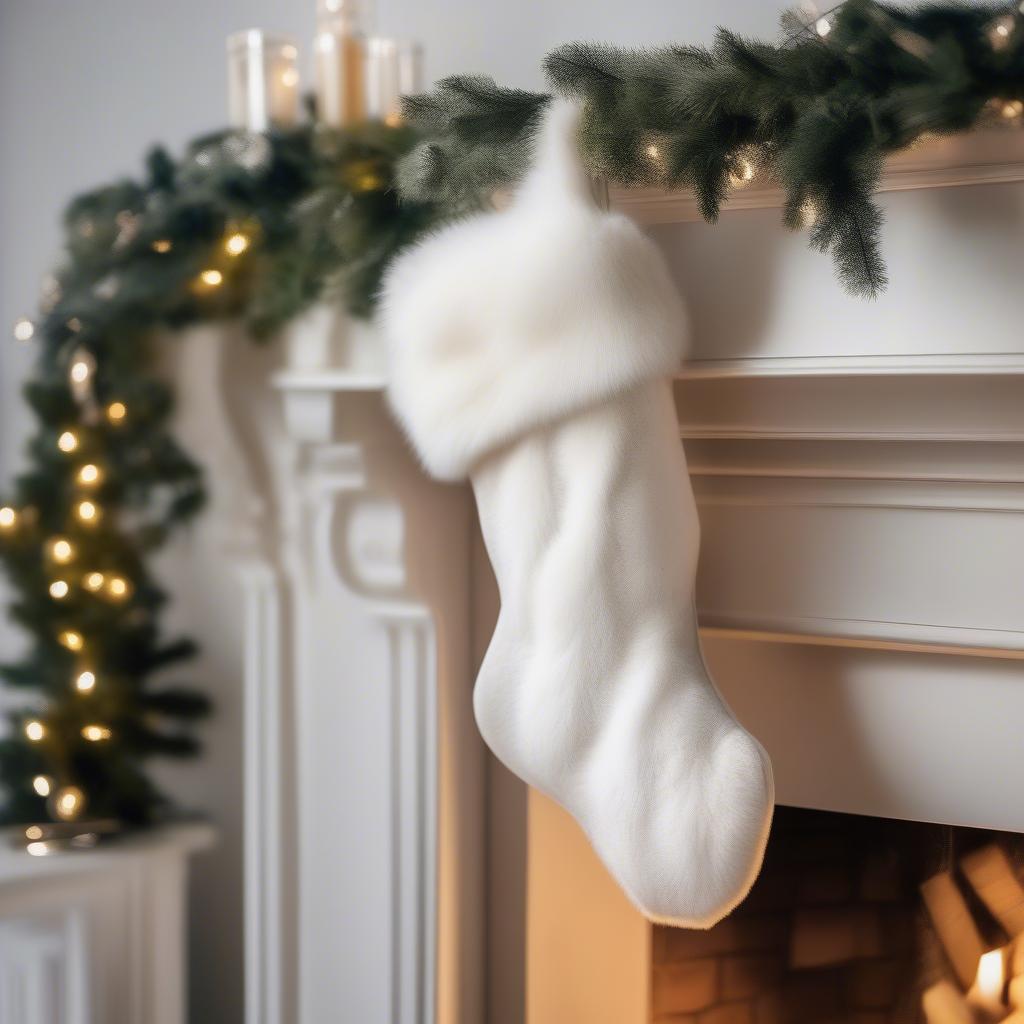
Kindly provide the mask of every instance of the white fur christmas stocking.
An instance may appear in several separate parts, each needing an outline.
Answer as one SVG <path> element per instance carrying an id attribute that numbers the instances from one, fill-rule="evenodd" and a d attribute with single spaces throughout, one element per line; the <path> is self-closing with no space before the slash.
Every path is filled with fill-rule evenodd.
<path id="1" fill-rule="evenodd" d="M 454 224 L 398 258 L 386 282 L 383 323 L 390 350 L 392 406 L 429 472 L 444 480 L 472 479 L 486 544 L 500 587 L 502 611 L 475 688 L 475 714 L 486 743 L 511 770 L 567 807 L 632 901 L 651 919 L 691 927 L 710 927 L 746 895 L 759 868 L 773 808 L 772 769 L 763 748 L 736 722 L 706 673 L 693 612 L 699 529 L 669 382 L 680 362 L 686 327 L 682 306 L 656 248 L 628 219 L 596 208 L 576 148 L 576 109 L 561 102 L 551 108 L 538 140 L 536 164 L 509 208 Z"/>

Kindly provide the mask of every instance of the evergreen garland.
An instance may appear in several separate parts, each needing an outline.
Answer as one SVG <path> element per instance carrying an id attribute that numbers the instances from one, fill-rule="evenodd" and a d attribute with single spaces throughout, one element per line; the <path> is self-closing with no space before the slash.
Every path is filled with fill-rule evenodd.
<path id="1" fill-rule="evenodd" d="M 832 255 L 842 284 L 853 294 L 874 297 L 886 286 L 886 273 L 879 245 L 882 215 L 874 199 L 885 156 L 912 145 L 927 134 L 961 133 L 986 117 L 1018 123 L 1024 110 L 1024 16 L 1017 7 L 946 4 L 903 10 L 867 0 L 850 0 L 809 27 L 787 18 L 788 39 L 774 46 L 720 30 L 712 48 L 673 46 L 635 51 L 588 43 L 570 43 L 550 53 L 544 67 L 554 91 L 583 101 L 582 142 L 594 173 L 621 185 L 694 190 L 702 216 L 714 223 L 729 192 L 759 173 L 778 181 L 786 193 L 784 220 L 788 228 L 809 228 L 810 245 Z M 399 181 L 407 197 L 438 202 L 453 212 L 487 205 L 492 191 L 514 185 L 529 163 L 533 134 L 548 96 L 501 88 L 485 77 L 458 77 L 442 80 L 431 94 L 407 99 L 404 114 L 429 137 L 402 162 Z"/>
<path id="2" fill-rule="evenodd" d="M 158 330 L 229 317 L 245 320 L 255 338 L 266 338 L 317 297 L 333 295 L 357 315 L 368 313 L 386 259 L 434 219 L 431 206 L 398 202 L 391 180 L 396 160 L 413 145 L 412 130 L 371 123 L 339 134 L 306 125 L 296 130 L 259 135 L 224 133 L 199 139 L 177 164 L 160 148 L 149 156 L 145 181 L 119 183 L 76 198 L 66 212 L 66 261 L 46 287 L 39 319 L 18 323 L 15 334 L 39 343 L 38 362 L 24 392 L 38 423 L 28 447 L 28 466 L 0 507 L 0 555 L 17 595 L 9 614 L 30 634 L 30 647 L 21 661 L 0 666 L 4 681 L 35 696 L 30 705 L 11 714 L 11 733 L 0 742 L 0 773 L 8 792 L 3 818 L 17 822 L 100 817 L 138 825 L 150 820 L 164 801 L 142 768 L 151 755 L 186 756 L 198 750 L 190 723 L 208 712 L 207 699 L 185 683 L 153 681 L 196 653 L 191 640 L 164 638 L 156 620 L 166 597 L 146 567 L 149 554 L 203 507 L 203 484 L 199 469 L 168 431 L 172 392 L 156 372 Z"/>

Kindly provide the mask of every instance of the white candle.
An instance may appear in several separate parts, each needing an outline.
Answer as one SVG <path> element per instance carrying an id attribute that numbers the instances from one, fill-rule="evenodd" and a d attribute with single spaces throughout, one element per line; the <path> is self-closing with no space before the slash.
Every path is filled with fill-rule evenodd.
<path id="1" fill-rule="evenodd" d="M 299 114 L 299 75 L 297 67 L 298 50 L 293 40 L 286 36 L 276 35 L 253 29 L 232 34 L 227 40 L 229 80 L 229 121 L 232 127 L 250 132 L 263 132 L 273 127 L 286 127 L 297 123 Z"/>
<path id="2" fill-rule="evenodd" d="M 320 120 L 331 127 L 340 127 L 366 118 L 364 68 L 368 4 L 363 0 L 318 0 L 317 26 L 314 44 L 317 114 Z"/>
<path id="3" fill-rule="evenodd" d="M 365 96 L 367 116 L 396 126 L 400 120 L 400 97 L 418 92 L 422 87 L 422 51 L 418 44 L 409 41 L 375 37 L 366 40 Z"/>

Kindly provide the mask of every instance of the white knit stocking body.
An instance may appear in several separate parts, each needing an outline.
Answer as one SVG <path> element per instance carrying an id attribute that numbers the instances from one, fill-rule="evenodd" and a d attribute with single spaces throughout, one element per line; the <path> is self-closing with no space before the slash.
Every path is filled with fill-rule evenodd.
<path id="1" fill-rule="evenodd" d="M 537 164 L 509 209 L 464 221 L 432 237 L 398 260 L 386 285 L 384 325 L 391 353 L 391 404 L 428 469 L 443 479 L 471 478 L 485 540 L 501 593 L 501 613 L 473 694 L 477 722 L 490 748 L 514 773 L 559 801 L 581 824 L 599 855 L 634 903 L 653 920 L 706 928 L 744 897 L 759 868 L 774 803 L 770 763 L 759 743 L 735 720 L 706 672 L 697 633 L 693 599 L 700 530 L 677 425 L 669 378 L 681 359 L 686 317 L 656 248 L 627 219 L 595 209 L 575 147 L 576 111 L 556 104 L 538 142 Z"/>

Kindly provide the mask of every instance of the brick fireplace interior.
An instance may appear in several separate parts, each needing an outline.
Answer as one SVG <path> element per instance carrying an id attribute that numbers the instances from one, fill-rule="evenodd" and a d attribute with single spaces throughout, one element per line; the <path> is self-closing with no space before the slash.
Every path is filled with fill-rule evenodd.
<path id="1" fill-rule="evenodd" d="M 734 913 L 707 932 L 656 927 L 653 938 L 652 1014 L 655 1024 L 993 1024 L 997 1021 L 1024 1024 L 1024 976 L 1024 941 L 1014 942 L 1024 930 L 1021 837 L 969 829 L 779 807 L 761 876 L 747 899 Z"/>

